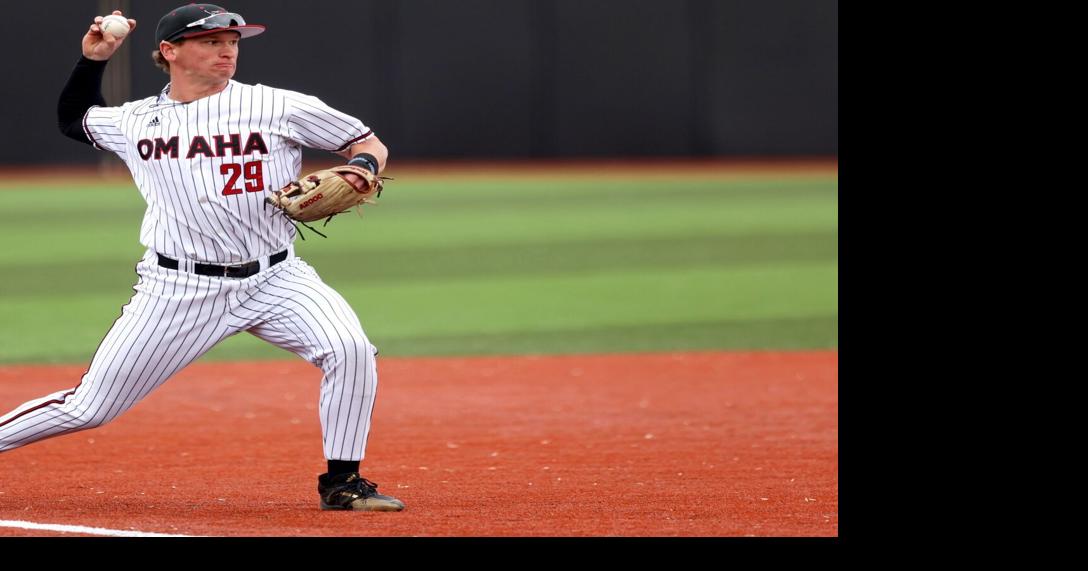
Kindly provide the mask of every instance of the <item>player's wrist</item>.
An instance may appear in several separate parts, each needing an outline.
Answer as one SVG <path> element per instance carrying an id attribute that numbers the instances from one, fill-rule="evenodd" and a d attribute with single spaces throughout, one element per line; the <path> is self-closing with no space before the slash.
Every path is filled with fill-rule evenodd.
<path id="1" fill-rule="evenodd" d="M 378 160 L 374 155 L 367 153 L 358 153 L 349 160 L 347 164 L 361 167 L 369 170 L 376 175 L 378 174 Z"/>
<path id="2" fill-rule="evenodd" d="M 85 54 L 81 54 L 79 63 L 81 63 L 85 65 L 89 64 L 91 65 L 104 66 L 108 63 L 109 59 L 108 57 L 104 59 L 97 59 L 89 57 Z"/>

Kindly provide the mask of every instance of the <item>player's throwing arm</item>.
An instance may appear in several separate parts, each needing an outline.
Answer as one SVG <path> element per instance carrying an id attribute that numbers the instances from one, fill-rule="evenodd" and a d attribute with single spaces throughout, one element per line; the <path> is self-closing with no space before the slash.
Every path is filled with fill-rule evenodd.
<path id="1" fill-rule="evenodd" d="M 104 68 L 137 24 L 119 11 L 95 19 L 82 39 L 82 54 L 57 101 L 60 130 L 71 139 L 117 155 L 128 167 L 147 206 L 139 235 L 146 250 L 136 266 L 135 292 L 103 339 L 77 386 L 28 402 L 0 418 L 0 453 L 42 440 L 100 426 L 115 419 L 222 340 L 243 331 L 292 352 L 321 369 L 322 379 L 316 388 L 327 472 L 318 476 L 319 508 L 331 510 L 401 511 L 405 504 L 398 499 L 377 493 L 377 485 L 358 474 L 369 438 L 378 384 L 375 347 L 365 333 L 354 309 L 294 252 L 295 222 L 326 219 L 378 196 L 389 151 L 369 127 L 355 117 L 326 105 L 319 98 L 293 91 L 234 81 L 242 40 L 264 33 L 265 26 L 248 23 L 241 15 L 212 4 L 184 4 L 159 19 L 152 61 L 171 79 L 159 93 L 112 107 L 105 101 L 100 89 Z M 350 158 L 348 165 L 299 178 L 302 146 L 325 150 Z"/>

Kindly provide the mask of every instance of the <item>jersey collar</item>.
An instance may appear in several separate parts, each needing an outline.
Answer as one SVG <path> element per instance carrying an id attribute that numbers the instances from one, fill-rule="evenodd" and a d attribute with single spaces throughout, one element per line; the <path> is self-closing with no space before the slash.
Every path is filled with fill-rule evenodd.
<path id="1" fill-rule="evenodd" d="M 168 82 L 161 91 L 156 101 L 156 105 L 168 105 L 179 104 L 184 105 L 188 103 L 171 100 L 168 95 L 170 91 L 171 83 Z M 237 83 L 234 79 L 228 80 L 228 85 L 221 93 L 229 92 Z"/>

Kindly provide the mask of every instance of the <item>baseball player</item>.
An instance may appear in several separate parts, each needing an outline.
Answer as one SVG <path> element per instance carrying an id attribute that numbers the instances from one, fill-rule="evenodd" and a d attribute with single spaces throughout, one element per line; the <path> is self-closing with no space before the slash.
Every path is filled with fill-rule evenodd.
<path id="1" fill-rule="evenodd" d="M 47 438 L 98 427 L 118 417 L 187 365 L 229 336 L 244 331 L 299 355 L 322 369 L 319 410 L 327 472 L 318 477 L 319 506 L 331 510 L 400 511 L 406 506 L 398 499 L 376 493 L 377 485 L 360 476 L 377 389 L 376 349 L 370 342 L 353 310 L 292 248 L 297 229 L 285 216 L 269 216 L 265 196 L 300 177 L 302 146 L 332 151 L 377 175 L 386 166 L 387 148 L 363 122 L 328 106 L 316 97 L 262 85 L 249 85 L 233 81 L 241 40 L 265 32 L 264 26 L 246 23 L 242 16 L 211 4 L 189 4 L 169 12 L 158 21 L 154 62 L 171 77 L 161 93 L 116 107 L 107 106 L 100 89 L 104 68 L 123 40 L 101 29 L 102 16 L 96 17 L 82 40 L 82 54 L 60 96 L 58 112 L 60 130 L 70 138 L 117 154 L 125 163 L 147 205 L 139 236 L 147 251 L 136 266 L 138 278 L 133 295 L 97 349 L 86 373 L 75 388 L 30 401 L 0 418 L 0 453 Z M 357 186 L 361 177 L 348 175 Z"/>

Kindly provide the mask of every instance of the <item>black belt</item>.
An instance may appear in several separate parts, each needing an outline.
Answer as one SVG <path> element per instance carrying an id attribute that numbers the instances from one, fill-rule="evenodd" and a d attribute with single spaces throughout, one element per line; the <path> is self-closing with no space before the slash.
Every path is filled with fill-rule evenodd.
<path id="1" fill-rule="evenodd" d="M 259 261 L 253 261 L 245 264 L 224 266 L 211 264 L 195 263 L 194 270 L 196 274 L 219 277 L 244 278 L 257 274 L 261 270 Z M 180 263 L 176 260 L 158 253 L 158 265 L 169 269 L 178 270 Z M 281 262 L 287 258 L 288 250 L 269 256 L 269 267 Z"/>

